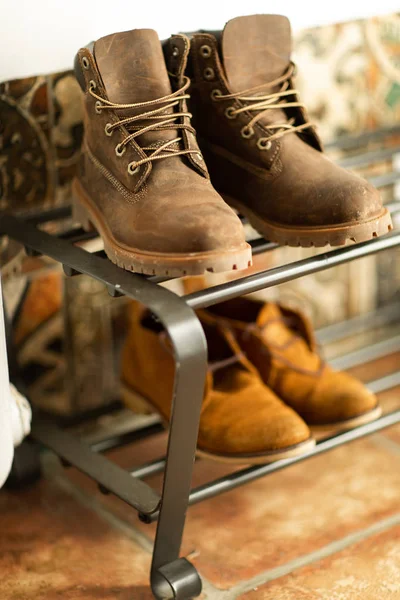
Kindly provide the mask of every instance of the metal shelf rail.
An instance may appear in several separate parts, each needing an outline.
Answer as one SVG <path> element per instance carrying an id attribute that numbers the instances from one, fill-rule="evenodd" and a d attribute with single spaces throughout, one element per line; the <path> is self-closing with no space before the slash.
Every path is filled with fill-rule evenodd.
<path id="1" fill-rule="evenodd" d="M 24 245 L 29 254 L 45 255 L 61 263 L 67 276 L 86 274 L 104 283 L 112 296 L 125 295 L 146 305 L 166 329 L 173 345 L 176 362 L 176 371 L 173 404 L 166 456 L 129 471 L 120 468 L 101 453 L 161 430 L 161 425 L 154 421 L 139 431 L 109 436 L 91 445 L 46 417 L 36 413 L 33 421 L 32 438 L 55 452 L 66 465 L 73 465 L 96 481 L 103 492 L 114 494 L 138 511 L 140 519 L 148 523 L 157 521 L 150 581 L 155 598 L 185 600 L 196 597 L 201 594 L 201 579 L 195 567 L 185 558 L 180 558 L 180 549 L 186 514 L 188 506 L 219 494 L 400 422 L 400 409 L 386 415 L 373 422 L 319 441 L 314 449 L 305 455 L 268 464 L 247 467 L 191 490 L 191 483 L 207 363 L 207 348 L 204 333 L 194 310 L 245 294 L 266 288 L 382 251 L 400 246 L 400 231 L 395 230 L 383 237 L 353 246 L 344 247 L 238 279 L 181 297 L 156 283 L 166 279 L 130 273 L 112 264 L 102 252 L 90 253 L 75 244 L 91 236 L 78 228 L 58 236 L 50 235 L 38 227 L 45 222 L 64 218 L 70 214 L 68 209 L 60 208 L 22 219 L 8 215 L 0 215 L 0 235 L 6 235 Z M 357 364 L 400 349 L 400 335 L 385 342 L 377 343 L 368 350 L 352 353 L 336 362 L 342 367 Z M 400 384 L 400 372 L 369 383 L 370 390 L 382 391 Z M 387 149 L 351 158 L 352 167 L 379 158 L 387 160 Z M 161 495 L 157 493 L 142 479 L 157 472 L 165 472 Z M 254 253 L 272 250 L 277 246 L 261 239 L 252 242 Z M 397 310 L 394 304 L 385 317 L 376 318 L 376 322 L 391 322 Z M 381 180 L 381 185 L 388 185 L 400 178 L 400 173 L 394 172 Z M 332 339 L 333 331 L 332 326 L 321 331 L 321 339 Z M 352 326 L 358 331 L 362 318 L 355 318 Z M 400 203 L 391 203 L 391 210 L 400 211 Z M 339 323 L 338 332 L 342 336 L 346 326 Z M 400 317 L 400 303 L 396 313 Z"/>

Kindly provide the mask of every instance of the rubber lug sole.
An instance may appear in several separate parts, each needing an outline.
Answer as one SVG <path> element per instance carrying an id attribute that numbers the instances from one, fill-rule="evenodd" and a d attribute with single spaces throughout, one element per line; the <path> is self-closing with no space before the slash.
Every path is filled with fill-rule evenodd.
<path id="1" fill-rule="evenodd" d="M 91 200 L 77 179 L 72 183 L 73 195 L 73 217 L 75 221 L 80 223 L 85 230 L 97 230 L 103 240 L 105 253 L 114 264 L 126 270 L 141 274 L 175 277 L 194 275 L 200 275 L 209 272 L 215 273 L 219 272 L 236 271 L 249 268 L 252 264 L 251 247 L 244 241 L 242 246 L 228 251 L 180 254 L 155 253 L 127 247 L 120 244 L 113 238 L 100 212 Z"/>
<path id="2" fill-rule="evenodd" d="M 265 220 L 257 215 L 243 203 L 231 197 L 221 194 L 226 202 L 244 216 L 255 230 L 267 240 L 282 245 L 296 247 L 323 247 L 329 245 L 334 247 L 363 242 L 385 235 L 393 229 L 392 219 L 388 210 L 384 206 L 381 214 L 375 218 L 364 221 L 347 223 L 339 226 L 317 227 L 294 227 L 284 226 Z"/>

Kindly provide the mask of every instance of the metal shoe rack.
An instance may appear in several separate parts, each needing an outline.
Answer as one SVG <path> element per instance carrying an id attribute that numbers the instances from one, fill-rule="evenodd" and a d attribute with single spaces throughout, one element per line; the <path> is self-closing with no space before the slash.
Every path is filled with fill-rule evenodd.
<path id="1" fill-rule="evenodd" d="M 142 428 L 116 435 L 111 433 L 95 443 L 86 443 L 48 418 L 36 414 L 33 423 L 32 438 L 58 454 L 64 463 L 74 466 L 96 481 L 103 492 L 115 494 L 138 512 L 145 523 L 157 522 L 151 573 L 151 585 L 155 598 L 187 600 L 201 594 L 201 579 L 195 567 L 185 558 L 180 558 L 180 548 L 188 506 L 209 498 L 400 422 L 400 409 L 385 415 L 376 421 L 319 441 L 314 449 L 305 455 L 260 466 L 250 466 L 193 489 L 191 483 L 202 399 L 207 366 L 207 349 L 204 333 L 194 310 L 321 271 L 360 258 L 400 246 L 400 231 L 396 229 L 386 236 L 356 245 L 333 250 L 219 285 L 182 297 L 157 284 L 163 279 L 129 273 L 112 264 L 102 252 L 90 253 L 75 245 L 89 235 L 77 228 L 57 237 L 40 230 L 39 225 L 69 216 L 68 209 L 57 209 L 25 219 L 5 215 L 0 217 L 0 235 L 6 235 L 24 245 L 28 253 L 48 256 L 61 263 L 67 276 L 75 276 L 84 273 L 104 283 L 112 296 L 125 295 L 146 305 L 166 329 L 173 345 L 177 365 L 172 414 L 166 456 L 129 471 L 124 470 L 102 455 L 105 451 L 128 443 L 161 430 L 161 424 L 154 420 Z M 400 344 L 393 346 L 390 341 L 368 347 L 340 364 L 341 368 L 373 359 L 400 348 Z M 357 154 L 342 161 L 349 167 L 364 166 L 383 159 L 390 160 L 400 147 Z M 366 317 L 359 317 L 346 323 L 324 328 L 319 339 L 327 340 L 341 331 L 357 331 L 365 325 Z M 400 371 L 372 382 L 369 386 L 375 393 L 400 385 Z M 368 315 L 370 322 L 400 318 L 400 303 L 391 306 L 377 315 Z M 144 480 L 147 476 L 164 471 L 163 489 L 160 496 Z M 371 181 L 378 187 L 390 185 L 400 178 L 400 172 L 392 171 Z M 387 130 L 376 134 L 363 136 L 356 141 L 350 139 L 341 143 L 341 147 L 359 146 L 373 138 L 389 135 Z M 273 250 L 277 246 L 262 239 L 252 241 L 254 254 Z M 400 211 L 400 202 L 389 205 L 393 213 Z"/>

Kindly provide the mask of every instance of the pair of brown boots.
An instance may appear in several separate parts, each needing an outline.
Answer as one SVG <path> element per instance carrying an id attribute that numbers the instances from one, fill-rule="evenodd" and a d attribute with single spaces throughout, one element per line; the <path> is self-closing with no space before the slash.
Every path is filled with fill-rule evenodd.
<path id="1" fill-rule="evenodd" d="M 302 314 L 274 303 L 263 304 L 246 298 L 238 298 L 198 312 L 208 342 L 209 366 L 201 413 L 198 443 L 198 454 L 220 461 L 249 464 L 270 462 L 299 455 L 309 451 L 316 444 L 311 431 L 336 431 L 349 429 L 380 417 L 381 409 L 376 398 L 365 386 L 347 373 L 334 371 L 318 357 L 312 326 Z M 122 355 L 122 371 L 123 395 L 126 405 L 138 412 L 158 411 L 167 423 L 170 417 L 175 368 L 172 348 L 166 335 L 141 305 L 133 303 L 129 306 L 130 320 L 129 331 Z"/>
<path id="2" fill-rule="evenodd" d="M 223 32 L 178 34 L 161 44 L 155 30 L 135 30 L 104 37 L 79 51 L 75 64 L 76 75 L 84 93 L 84 118 L 85 134 L 79 172 L 74 183 L 76 217 L 85 227 L 95 226 L 102 236 L 107 254 L 113 262 L 129 270 L 150 274 L 178 276 L 247 268 L 251 263 L 251 247 L 246 243 L 241 222 L 230 206 L 240 212 L 265 238 L 282 244 L 308 246 L 338 245 L 366 240 L 388 232 L 392 227 L 390 215 L 383 206 L 378 192 L 365 181 L 337 166 L 323 154 L 320 141 L 294 86 L 290 25 L 285 17 L 273 15 L 256 15 L 229 20 Z"/>

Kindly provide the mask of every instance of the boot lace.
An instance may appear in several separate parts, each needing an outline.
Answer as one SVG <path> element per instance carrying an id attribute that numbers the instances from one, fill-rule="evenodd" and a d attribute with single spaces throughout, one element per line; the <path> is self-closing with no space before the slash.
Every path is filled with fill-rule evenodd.
<path id="1" fill-rule="evenodd" d="M 185 77 L 183 86 L 175 92 L 160 98 L 139 103 L 123 104 L 114 103 L 98 95 L 95 91 L 96 85 L 94 81 L 90 81 L 89 92 L 96 100 L 96 112 L 100 113 L 104 110 L 113 110 L 113 111 L 145 108 L 145 111 L 119 120 L 112 123 L 107 123 L 105 127 L 106 135 L 111 136 L 114 130 L 121 126 L 125 126 L 130 133 L 114 148 L 118 157 L 123 155 L 129 142 L 150 131 L 175 130 L 186 130 L 195 134 L 194 128 L 186 123 L 177 122 L 177 119 L 191 118 L 192 114 L 188 112 L 181 112 L 173 110 L 184 100 L 191 97 L 185 93 L 190 84 L 189 78 Z M 138 172 L 140 166 L 157 160 L 184 155 L 197 154 L 202 159 L 201 151 L 194 149 L 180 149 L 179 144 L 182 140 L 181 135 L 167 141 L 158 146 L 150 146 L 140 147 L 143 151 L 151 153 L 143 159 L 129 163 L 128 172 L 132 175 Z M 142 124 L 144 122 L 153 121 L 148 124 Z M 156 108 L 151 108 L 158 105 L 162 105 Z"/>
<path id="2" fill-rule="evenodd" d="M 239 113 L 250 111 L 258 111 L 245 126 L 241 129 L 242 137 L 249 138 L 254 135 L 254 126 L 269 110 L 276 109 L 282 109 L 298 107 L 306 107 L 303 103 L 297 101 L 298 90 L 289 88 L 290 84 L 290 79 L 294 74 L 295 70 L 295 66 L 292 62 L 287 71 L 280 77 L 272 81 L 243 91 L 230 94 L 223 94 L 218 90 L 213 90 L 212 97 L 216 101 L 221 100 L 236 99 L 245 105 L 240 107 L 231 106 L 226 109 L 225 113 L 228 118 L 235 118 Z M 284 123 L 272 123 L 267 125 L 267 129 L 276 131 L 268 136 L 259 138 L 257 142 L 258 147 L 263 150 L 271 148 L 271 142 L 280 138 L 290 133 L 299 132 L 307 128 L 313 127 L 312 123 L 308 122 L 299 125 L 295 125 L 295 118 L 291 118 Z M 270 88 L 280 86 L 280 91 L 263 95 L 251 95 L 255 92 L 266 87 Z M 289 101 L 291 96 L 295 96 L 294 101 Z"/>

